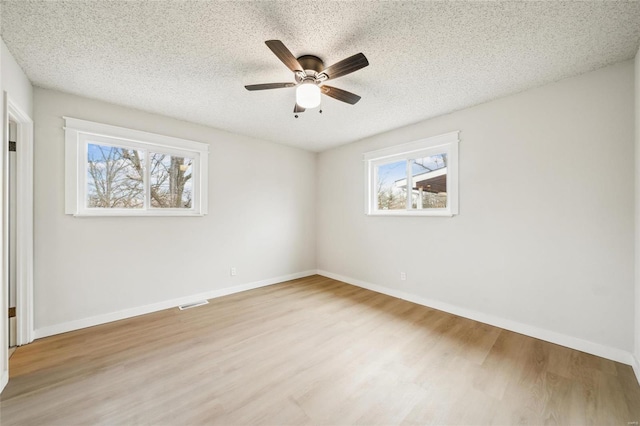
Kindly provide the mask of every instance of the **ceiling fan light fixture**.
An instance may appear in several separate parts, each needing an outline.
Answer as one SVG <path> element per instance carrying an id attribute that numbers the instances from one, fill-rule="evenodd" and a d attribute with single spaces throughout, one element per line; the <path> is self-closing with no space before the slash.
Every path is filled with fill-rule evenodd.
<path id="1" fill-rule="evenodd" d="M 319 106 L 321 102 L 321 92 L 319 87 L 312 81 L 307 81 L 309 82 L 304 82 L 297 87 L 296 92 L 296 103 L 303 108 L 310 109 L 315 108 Z"/>

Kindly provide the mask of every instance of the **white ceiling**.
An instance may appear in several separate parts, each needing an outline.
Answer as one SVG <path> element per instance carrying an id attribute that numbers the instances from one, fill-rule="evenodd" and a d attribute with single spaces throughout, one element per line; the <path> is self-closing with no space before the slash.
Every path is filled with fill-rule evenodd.
<path id="1" fill-rule="evenodd" d="M 640 35 L 640 2 L 322 2 L 198 2 L 170 1 L 100 2 L 2 1 L 2 38 L 34 84 L 204 124 L 241 134 L 318 151 L 630 58 L 637 52 Z M 322 114 L 310 109 L 297 120 L 293 116 L 295 88 L 250 92 L 243 89 L 246 84 L 293 81 L 293 75 L 263 43 L 269 39 L 281 39 L 294 55 L 312 54 L 321 57 L 327 66 L 361 51 L 367 56 L 371 66 L 329 83 L 363 97 L 354 107 L 323 96 Z"/>

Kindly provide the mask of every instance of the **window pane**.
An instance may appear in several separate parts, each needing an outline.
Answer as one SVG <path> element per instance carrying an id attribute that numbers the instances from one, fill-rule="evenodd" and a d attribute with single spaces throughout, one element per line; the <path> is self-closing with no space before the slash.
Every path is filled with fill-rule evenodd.
<path id="1" fill-rule="evenodd" d="M 194 160 L 191 158 L 181 157 L 158 153 L 150 153 L 150 189 L 151 207 L 158 208 L 185 208 L 190 209 L 192 206 L 192 182 L 193 164 Z"/>
<path id="2" fill-rule="evenodd" d="M 132 149 L 94 144 L 88 143 L 87 172 L 87 208 L 142 208 L 144 204 L 143 177 L 142 167 L 144 160 L 142 152 Z"/>
<path id="3" fill-rule="evenodd" d="M 406 203 L 407 193 L 406 182 L 407 164 L 405 160 L 395 162 L 377 166 L 377 183 L 376 181 L 378 210 L 391 210 L 406 209 Z"/>
<path id="4" fill-rule="evenodd" d="M 411 160 L 413 183 L 412 206 L 417 209 L 443 208 L 447 208 L 447 153 L 443 153 Z"/>

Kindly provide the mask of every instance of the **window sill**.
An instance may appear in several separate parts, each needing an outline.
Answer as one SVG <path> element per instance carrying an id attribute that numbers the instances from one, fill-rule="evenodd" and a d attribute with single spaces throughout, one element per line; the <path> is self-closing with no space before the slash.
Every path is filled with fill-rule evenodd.
<path id="1" fill-rule="evenodd" d="M 436 217 L 452 217 L 455 215 L 448 210 L 436 211 L 418 211 L 396 210 L 389 210 L 385 211 L 378 211 L 366 213 L 367 216 L 402 216 L 406 217 L 408 216 L 429 217 L 427 216 Z"/>
<path id="2" fill-rule="evenodd" d="M 138 212 L 120 211 L 111 211 L 109 212 L 86 212 L 73 214 L 73 217 L 79 218 L 94 217 L 202 217 L 206 215 L 202 213 L 192 212 L 165 211 L 157 212 L 142 211 Z"/>

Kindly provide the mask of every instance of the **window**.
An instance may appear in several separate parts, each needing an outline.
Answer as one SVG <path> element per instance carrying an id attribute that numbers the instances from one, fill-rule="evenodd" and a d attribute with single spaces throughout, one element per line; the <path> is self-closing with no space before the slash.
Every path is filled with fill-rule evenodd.
<path id="1" fill-rule="evenodd" d="M 366 214 L 371 215 L 438 216 L 451 216 L 458 213 L 458 131 L 364 154 L 366 169 Z"/>
<path id="2" fill-rule="evenodd" d="M 207 213 L 208 144 L 138 131 L 71 118 L 65 117 L 66 213 L 78 216 L 104 216 L 109 215 L 132 216 L 142 215 L 163 216 L 199 216 Z"/>

